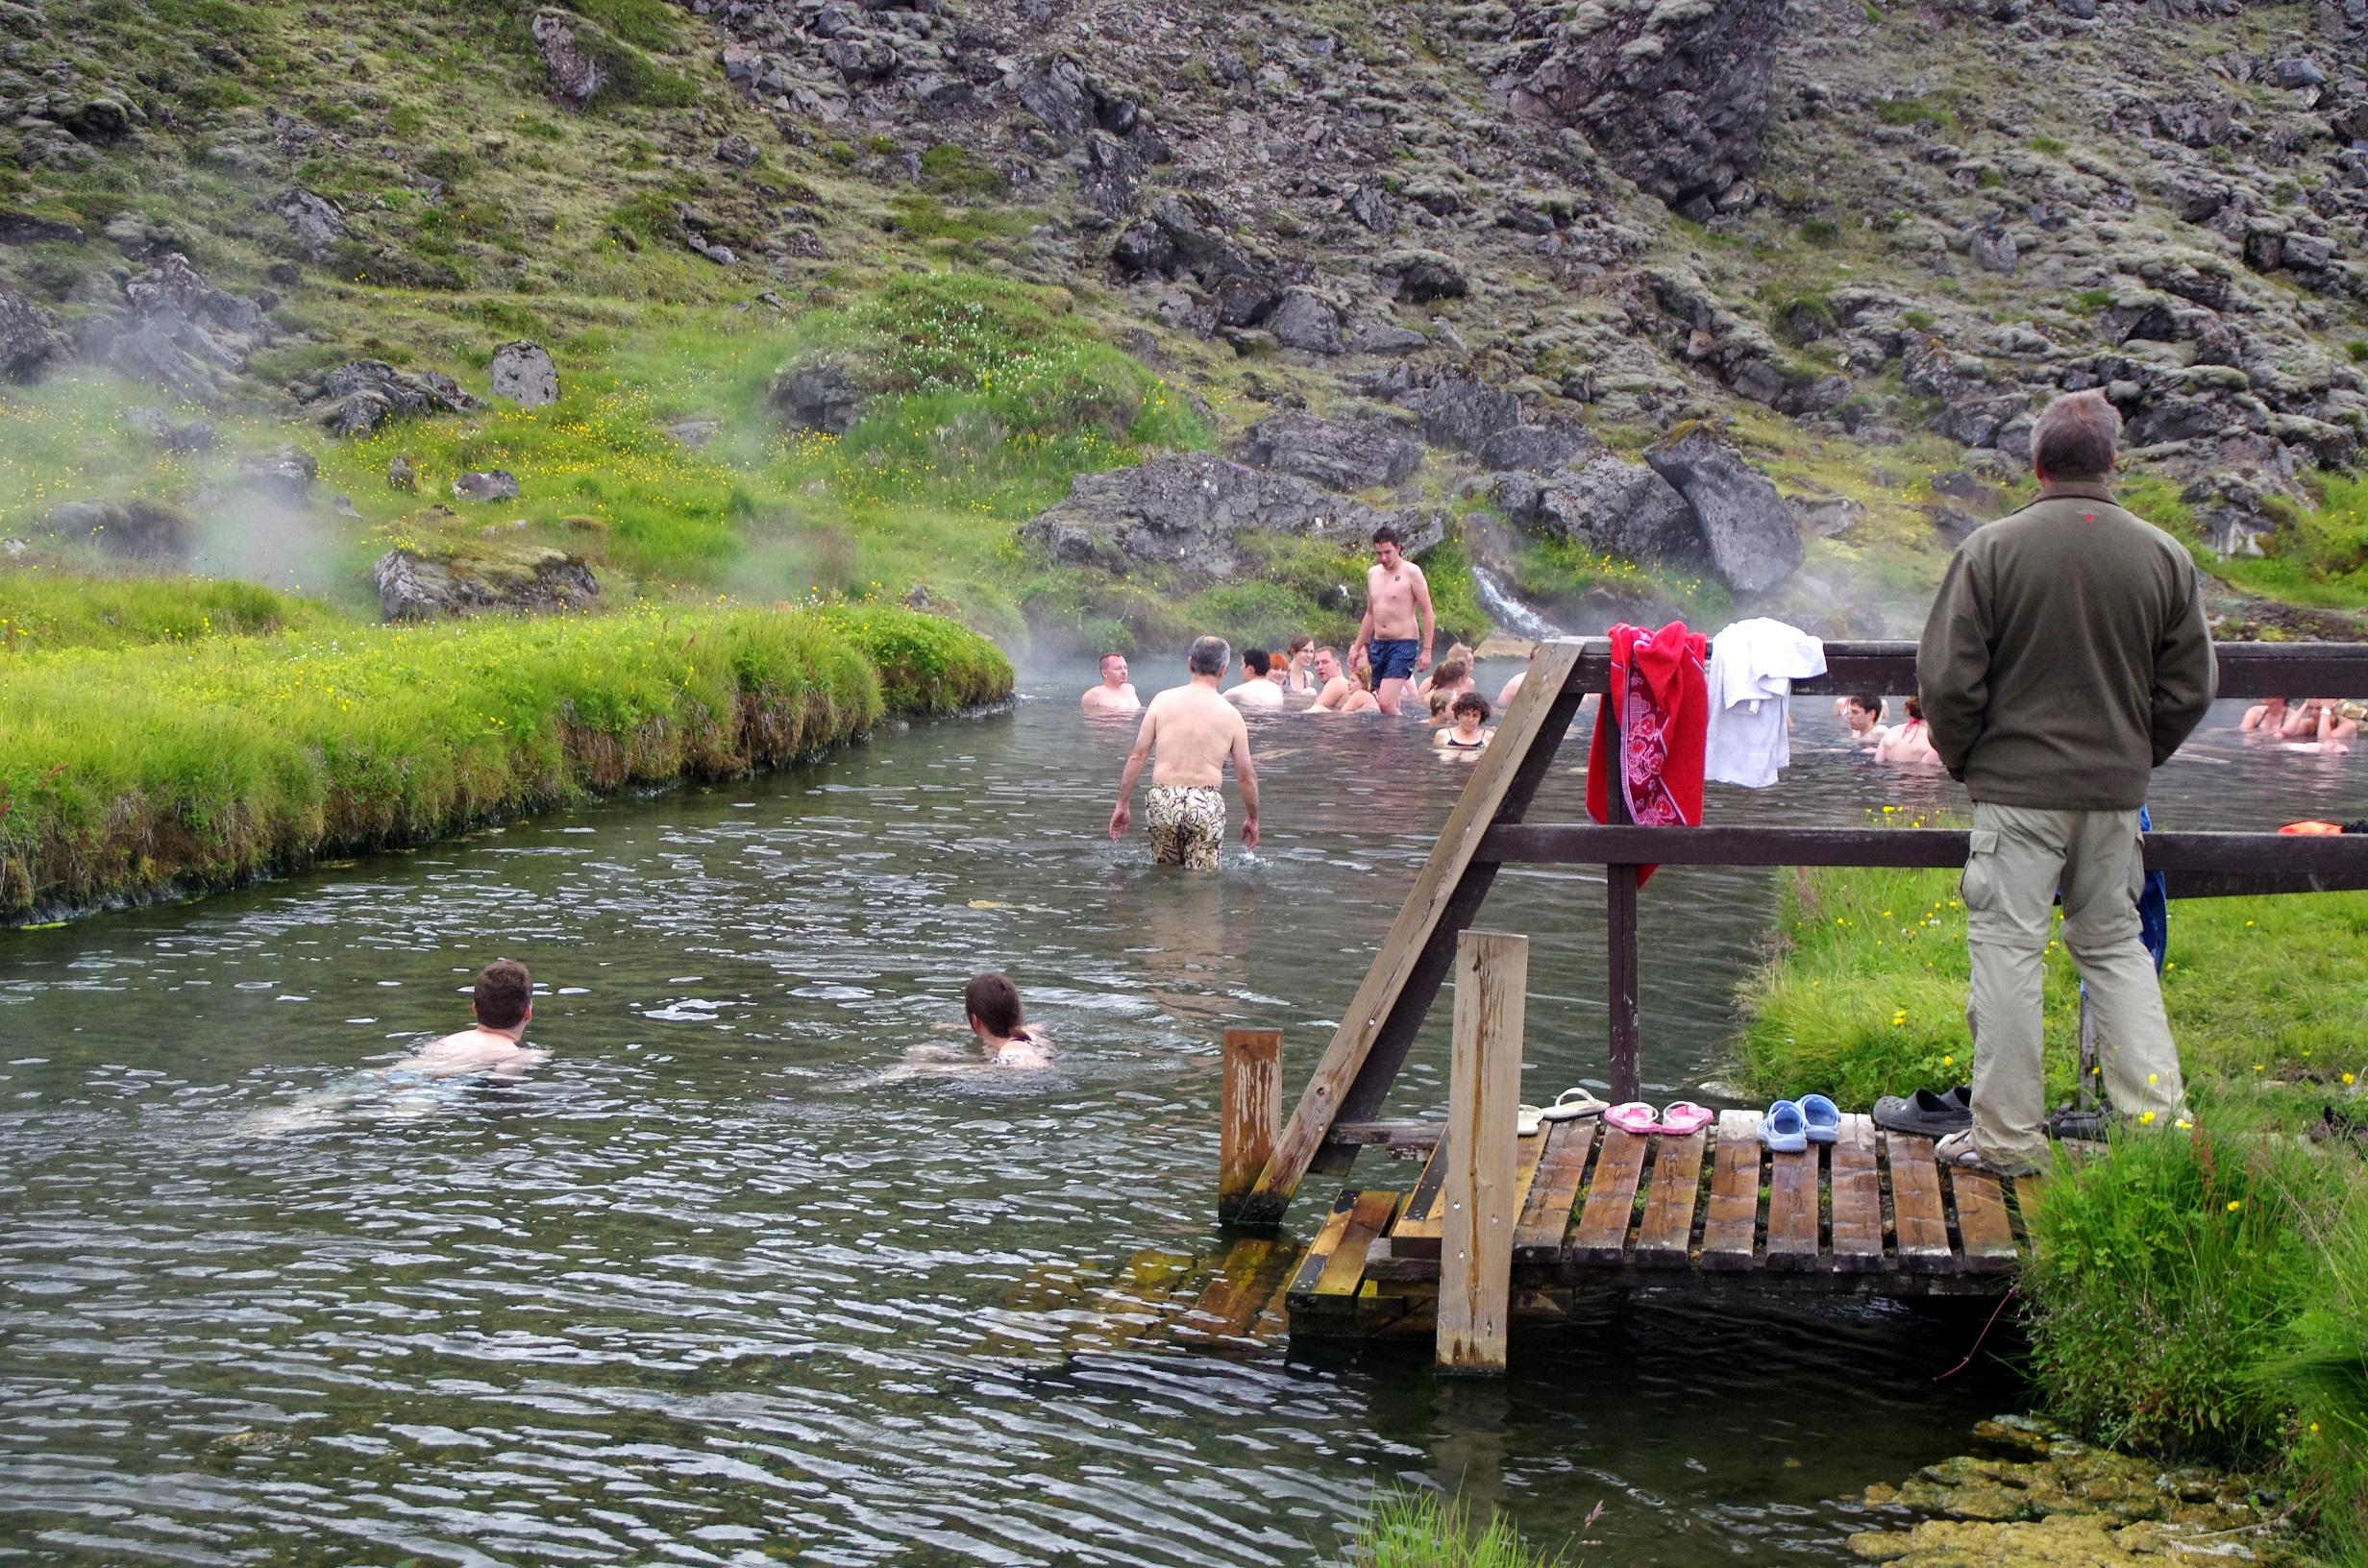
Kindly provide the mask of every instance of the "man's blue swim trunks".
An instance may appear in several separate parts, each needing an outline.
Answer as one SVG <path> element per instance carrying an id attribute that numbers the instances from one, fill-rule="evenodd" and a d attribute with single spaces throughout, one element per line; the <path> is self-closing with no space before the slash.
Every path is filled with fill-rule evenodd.
<path id="1" fill-rule="evenodd" d="M 1375 685 L 1385 680 L 1411 678 L 1415 673 L 1418 645 L 1415 639 L 1399 640 L 1374 640 L 1369 644 L 1369 654 Z"/>

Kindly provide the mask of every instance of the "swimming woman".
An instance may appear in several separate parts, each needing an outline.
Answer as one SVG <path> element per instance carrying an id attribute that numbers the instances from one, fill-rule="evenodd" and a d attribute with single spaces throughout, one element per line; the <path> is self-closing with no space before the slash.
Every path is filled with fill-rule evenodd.
<path id="1" fill-rule="evenodd" d="M 964 1000 L 968 1025 L 982 1046 L 988 1065 L 1010 1067 L 1041 1067 L 1049 1066 L 1048 1038 L 1024 1022 L 1021 999 L 1015 985 L 1001 973 L 990 972 L 974 976 L 966 987 Z"/>

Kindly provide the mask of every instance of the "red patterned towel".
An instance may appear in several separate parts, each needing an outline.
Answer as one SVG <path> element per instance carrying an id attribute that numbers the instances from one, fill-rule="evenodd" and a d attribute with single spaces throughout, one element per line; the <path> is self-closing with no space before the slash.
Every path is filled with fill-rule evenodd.
<path id="1" fill-rule="evenodd" d="M 1643 825 L 1698 825 L 1701 820 L 1709 701 L 1705 673 L 1708 641 L 1677 620 L 1653 632 L 1623 624 L 1611 627 L 1612 679 L 1622 743 L 1620 776 L 1630 821 Z M 1608 782 L 1613 775 L 1602 711 L 1591 740 L 1588 778 L 1588 808 L 1596 822 L 1608 821 Z M 1653 873 L 1653 866 L 1640 869 L 1640 885 Z"/>

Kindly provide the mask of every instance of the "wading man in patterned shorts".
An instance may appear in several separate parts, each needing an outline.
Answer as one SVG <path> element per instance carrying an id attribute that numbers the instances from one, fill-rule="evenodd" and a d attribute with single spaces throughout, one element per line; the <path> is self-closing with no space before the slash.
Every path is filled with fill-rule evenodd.
<path id="1" fill-rule="evenodd" d="M 1130 800 L 1147 760 L 1153 759 L 1153 781 L 1147 802 L 1147 822 L 1156 864 L 1215 870 L 1225 827 L 1225 807 L 1221 788 L 1224 765 L 1231 760 L 1246 811 L 1241 836 L 1246 846 L 1254 848 L 1259 839 L 1257 782 L 1242 713 L 1218 691 L 1230 660 L 1230 647 L 1222 638 L 1203 637 L 1195 642 L 1188 658 L 1190 684 L 1159 693 L 1152 698 L 1124 766 L 1109 825 L 1110 838 L 1120 840 L 1131 821 Z"/>

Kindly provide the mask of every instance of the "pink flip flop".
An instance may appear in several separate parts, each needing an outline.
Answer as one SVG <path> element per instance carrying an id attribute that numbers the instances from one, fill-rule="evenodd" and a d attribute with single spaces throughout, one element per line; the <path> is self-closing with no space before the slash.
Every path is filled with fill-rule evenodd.
<path id="1" fill-rule="evenodd" d="M 1700 1131 L 1714 1119 L 1714 1112 L 1693 1102 L 1671 1102 L 1662 1113 L 1656 1130 L 1665 1134 L 1683 1137 Z"/>
<path id="2" fill-rule="evenodd" d="M 1607 1125 L 1636 1135 L 1649 1135 L 1662 1130 L 1654 1107 L 1643 1102 L 1624 1102 L 1604 1113 L 1603 1119 Z"/>

